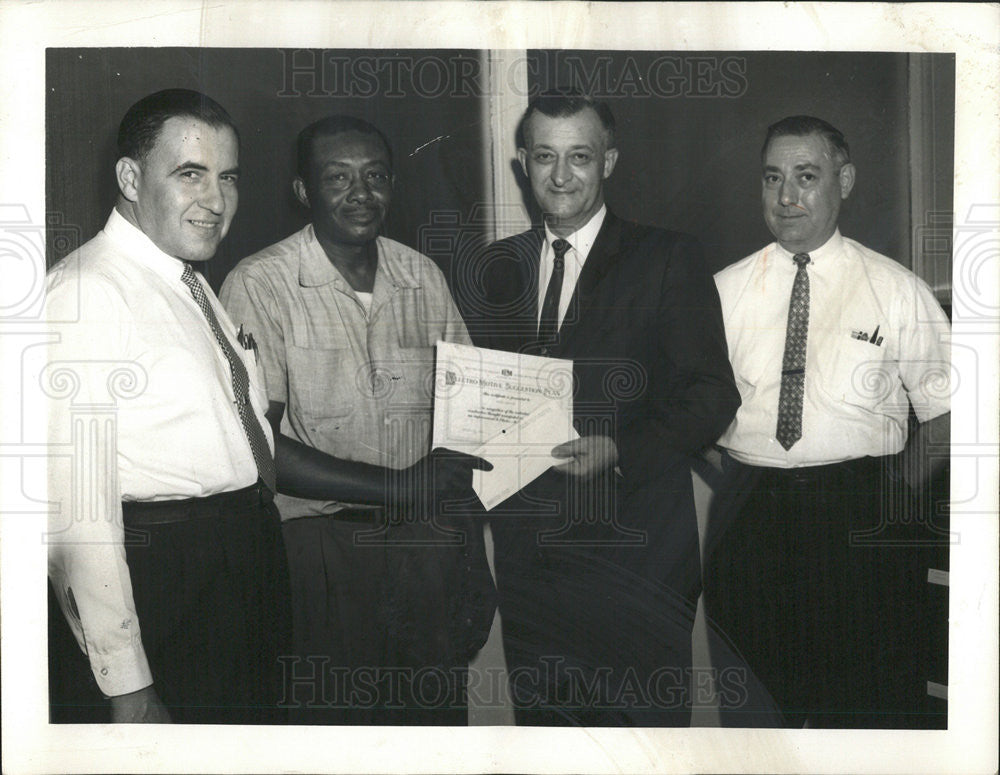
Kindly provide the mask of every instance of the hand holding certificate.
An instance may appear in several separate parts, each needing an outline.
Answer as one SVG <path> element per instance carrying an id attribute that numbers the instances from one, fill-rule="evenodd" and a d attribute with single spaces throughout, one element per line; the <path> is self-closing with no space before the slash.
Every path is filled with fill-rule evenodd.
<path id="1" fill-rule="evenodd" d="M 473 488 L 488 511 L 524 487 L 552 466 L 564 462 L 550 453 L 554 446 L 579 437 L 572 425 L 572 400 L 573 378 L 571 361 L 505 352 L 443 342 L 437 342 L 433 445 L 461 451 L 483 458 L 493 465 L 493 471 L 473 471 Z"/>

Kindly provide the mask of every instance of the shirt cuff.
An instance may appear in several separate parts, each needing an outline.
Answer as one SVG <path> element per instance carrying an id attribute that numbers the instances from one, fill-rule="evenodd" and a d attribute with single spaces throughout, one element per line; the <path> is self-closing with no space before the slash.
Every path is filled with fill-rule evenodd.
<path id="1" fill-rule="evenodd" d="M 111 653 L 101 654 L 91 653 L 89 657 L 91 668 L 98 686 L 104 695 L 111 697 L 135 692 L 152 684 L 153 679 L 141 641 L 137 640 L 130 646 Z"/>

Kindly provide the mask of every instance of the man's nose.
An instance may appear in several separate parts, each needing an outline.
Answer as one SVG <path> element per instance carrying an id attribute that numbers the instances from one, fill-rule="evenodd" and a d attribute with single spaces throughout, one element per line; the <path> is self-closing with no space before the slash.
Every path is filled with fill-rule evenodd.
<path id="1" fill-rule="evenodd" d="M 779 191 L 779 203 L 784 206 L 792 205 L 797 203 L 799 194 L 797 186 L 791 181 L 783 181 Z"/>
<path id="2" fill-rule="evenodd" d="M 199 201 L 201 206 L 215 214 L 220 215 L 224 213 L 226 205 L 225 199 L 220 181 L 212 178 L 206 178 L 206 183 Z"/>
<path id="3" fill-rule="evenodd" d="M 372 194 L 370 186 L 363 176 L 358 176 L 352 182 L 348 194 L 348 199 L 352 201 L 366 201 L 371 198 Z"/>
<path id="4" fill-rule="evenodd" d="M 572 177 L 572 171 L 566 158 L 558 158 L 554 164 L 551 175 L 551 179 L 556 186 L 564 186 Z"/>

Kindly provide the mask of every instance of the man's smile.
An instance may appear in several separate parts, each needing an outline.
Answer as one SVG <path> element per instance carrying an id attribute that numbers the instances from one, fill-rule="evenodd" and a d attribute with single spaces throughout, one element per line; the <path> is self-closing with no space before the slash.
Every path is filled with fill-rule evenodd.
<path id="1" fill-rule="evenodd" d="M 198 220 L 194 219 L 189 219 L 188 222 L 197 227 L 203 229 L 209 230 L 213 230 L 219 226 L 219 222 L 215 221 Z"/>

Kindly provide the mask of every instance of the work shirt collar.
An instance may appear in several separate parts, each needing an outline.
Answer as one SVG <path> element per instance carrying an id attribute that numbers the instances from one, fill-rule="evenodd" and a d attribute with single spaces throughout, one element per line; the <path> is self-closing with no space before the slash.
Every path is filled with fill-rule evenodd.
<path id="1" fill-rule="evenodd" d="M 303 232 L 304 243 L 299 268 L 299 284 L 304 287 L 316 287 L 332 283 L 341 289 L 353 293 L 349 284 L 327 256 L 315 235 L 314 227 L 310 224 Z M 398 287 L 409 288 L 420 288 L 420 283 L 412 273 L 398 258 L 392 241 L 378 236 L 376 243 L 378 254 L 378 264 L 376 268 L 376 285 L 382 275 L 388 284 Z"/>

